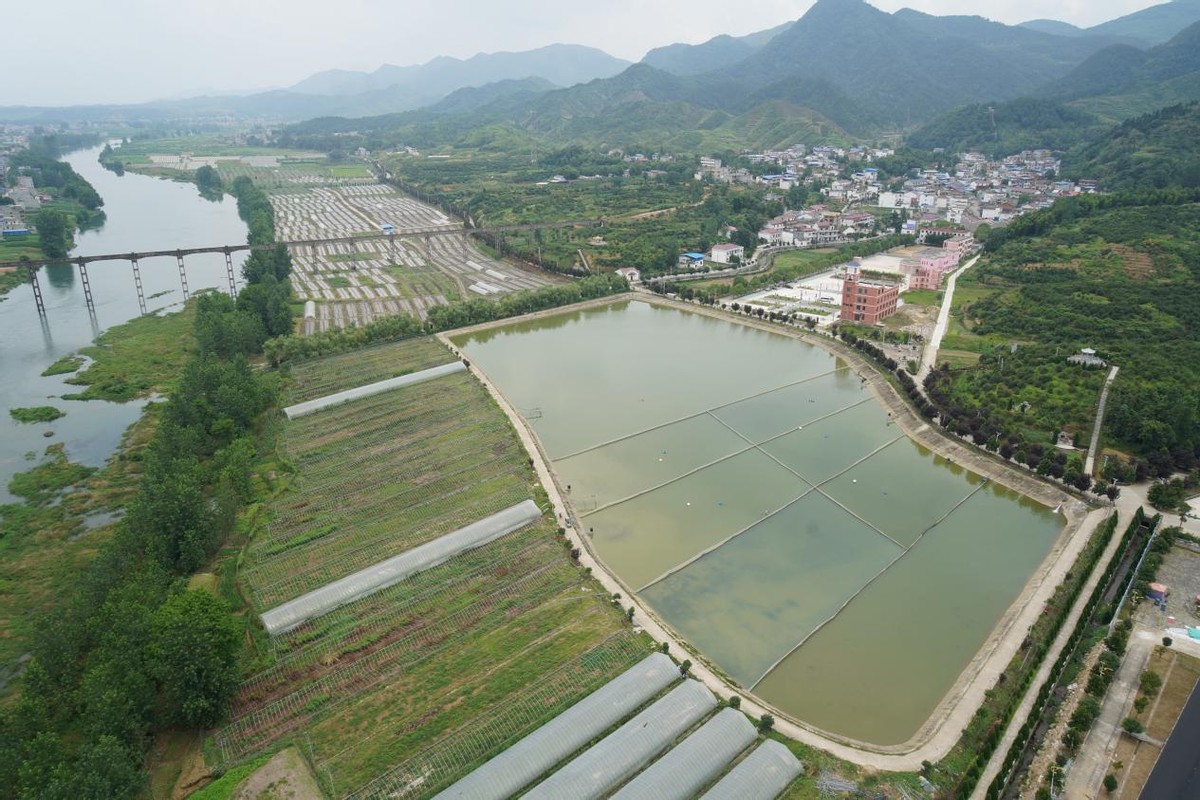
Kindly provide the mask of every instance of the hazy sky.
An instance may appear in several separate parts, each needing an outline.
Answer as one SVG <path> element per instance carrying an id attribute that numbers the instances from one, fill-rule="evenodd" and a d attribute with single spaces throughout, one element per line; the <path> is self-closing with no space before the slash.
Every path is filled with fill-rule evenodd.
<path id="1" fill-rule="evenodd" d="M 441 54 L 465 58 L 479 52 L 529 49 L 556 42 L 586 44 L 635 62 L 650 48 L 678 41 L 697 43 L 722 33 L 745 34 L 801 17 L 814 0 L 446 0 L 29 0 L 5 4 L 3 54 L 9 67 L 0 96 L 0 105 L 51 105 L 132 102 L 218 90 L 243 90 L 288 86 L 317 71 L 336 68 L 370 71 L 384 64 L 419 64 Z M 1162 0 L 994 0 L 985 4 L 968 0 L 869 0 L 886 12 L 909 6 L 933 14 L 976 14 L 1007 23 L 1047 17 L 1087 26 L 1156 4 Z"/>

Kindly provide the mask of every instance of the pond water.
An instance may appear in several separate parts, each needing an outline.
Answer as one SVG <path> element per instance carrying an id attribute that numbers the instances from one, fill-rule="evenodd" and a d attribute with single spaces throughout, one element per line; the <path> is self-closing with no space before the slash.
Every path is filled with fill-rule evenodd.
<path id="1" fill-rule="evenodd" d="M 140 315 L 130 263 L 117 261 L 93 263 L 88 269 L 95 302 L 95 317 L 88 313 L 77 266 L 66 263 L 40 268 L 38 278 L 46 303 L 46 318 L 39 318 L 29 284 L 13 288 L 0 302 L 0 407 L 0 503 L 12 500 L 6 486 L 14 473 L 29 469 L 50 443 L 63 442 L 71 461 L 101 467 L 115 450 L 125 429 L 139 417 L 144 402 L 118 404 L 99 401 L 65 401 L 60 396 L 81 390 L 64 382 L 68 376 L 42 377 L 41 372 L 59 358 L 90 344 L 102 331 Z M 71 256 L 237 244 L 245 241 L 246 231 L 231 197 L 215 203 L 200 197 L 195 186 L 129 173 L 119 176 L 102 168 L 97 161 L 100 147 L 72 153 L 64 159 L 93 185 L 104 200 L 107 219 L 101 228 L 78 234 Z M 149 310 L 178 308 L 184 298 L 174 257 L 142 260 L 141 273 Z M 190 291 L 227 286 L 223 254 L 186 257 Z M 49 424 L 22 424 L 10 419 L 8 408 L 53 405 L 67 415 Z"/>
<path id="2" fill-rule="evenodd" d="M 600 558 L 666 620 L 731 677 L 780 709 L 829 731 L 882 745 L 901 743 L 915 734 L 969 662 L 1062 531 L 1063 518 L 921 448 L 894 427 L 849 365 L 818 347 L 773 333 L 687 311 L 624 300 L 457 337 L 456 343 L 498 386 L 540 437 Z"/>

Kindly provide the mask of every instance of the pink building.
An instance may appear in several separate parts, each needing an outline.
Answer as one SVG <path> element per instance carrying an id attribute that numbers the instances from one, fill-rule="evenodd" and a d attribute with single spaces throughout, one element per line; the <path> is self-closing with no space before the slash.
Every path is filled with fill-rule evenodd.
<path id="1" fill-rule="evenodd" d="M 897 307 L 899 292 L 898 284 L 886 281 L 871 280 L 863 279 L 859 274 L 857 267 L 850 266 L 843 283 L 842 303 L 840 316 L 841 320 L 874 325 L 895 312 Z"/>

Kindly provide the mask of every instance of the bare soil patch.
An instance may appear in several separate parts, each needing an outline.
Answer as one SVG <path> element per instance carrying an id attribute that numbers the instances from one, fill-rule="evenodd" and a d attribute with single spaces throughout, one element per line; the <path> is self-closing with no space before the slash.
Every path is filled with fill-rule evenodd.
<path id="1" fill-rule="evenodd" d="M 324 796 L 307 765 L 295 747 L 290 747 L 278 753 L 246 779 L 231 795 L 231 800 L 323 800 Z"/>

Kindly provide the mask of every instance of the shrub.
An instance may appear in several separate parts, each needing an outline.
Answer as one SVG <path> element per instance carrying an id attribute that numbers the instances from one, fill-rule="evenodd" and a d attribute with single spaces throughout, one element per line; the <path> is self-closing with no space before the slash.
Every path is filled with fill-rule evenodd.
<path id="1" fill-rule="evenodd" d="M 1115 776 L 1111 774 L 1106 775 L 1103 782 L 1104 789 L 1111 794 L 1118 787 L 1118 781 Z"/>
<path id="2" fill-rule="evenodd" d="M 1144 727 L 1140 721 L 1133 717 L 1127 717 L 1122 723 L 1122 729 L 1131 734 L 1139 734 L 1144 732 Z"/>

